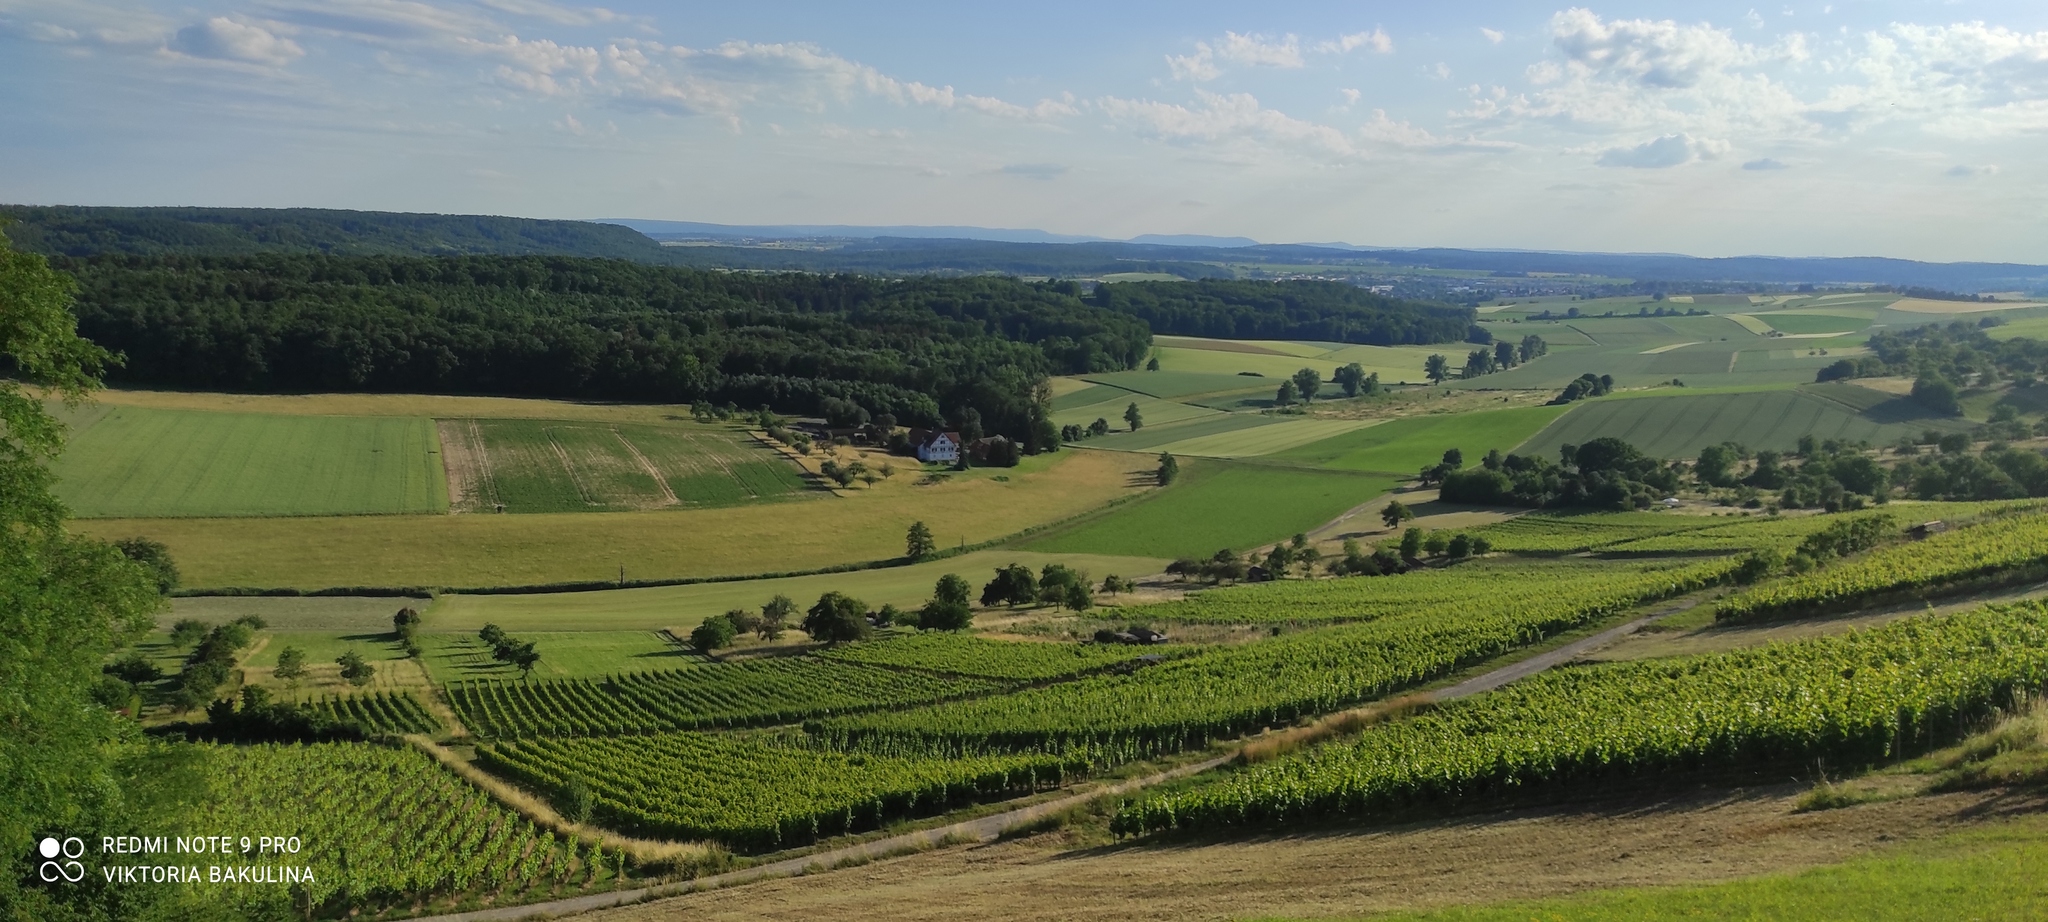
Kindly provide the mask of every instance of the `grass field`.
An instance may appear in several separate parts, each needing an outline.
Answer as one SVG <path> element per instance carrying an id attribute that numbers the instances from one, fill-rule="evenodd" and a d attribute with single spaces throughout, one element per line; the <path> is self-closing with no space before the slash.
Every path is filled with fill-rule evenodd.
<path id="1" fill-rule="evenodd" d="M 440 512 L 449 502 L 433 425 L 426 419 L 300 416 L 116 407 L 76 430 L 56 467 L 59 494 L 79 516 L 263 516 L 384 514 Z"/>
<path id="2" fill-rule="evenodd" d="M 532 671 L 530 678 L 595 678 L 622 672 L 681 668 L 709 663 L 701 654 L 650 631 L 530 631 L 501 624 L 520 641 L 534 643 L 542 658 Z M 473 633 L 431 633 L 422 635 L 423 662 L 430 676 L 438 683 L 485 678 L 514 679 L 522 677 L 516 666 L 493 659 L 491 649 Z"/>
<path id="3" fill-rule="evenodd" d="M 1054 554 L 998 549 L 902 567 L 776 579 L 572 593 L 504 595 L 441 595 L 426 613 L 426 630 L 441 632 L 473 631 L 490 621 L 516 634 L 539 630 L 618 631 L 677 629 L 682 634 L 706 618 L 736 608 L 757 608 L 779 593 L 807 607 L 826 591 L 841 591 L 876 607 L 890 603 L 907 610 L 928 600 L 939 577 L 950 572 L 966 577 L 978 591 L 998 567 L 1016 563 L 1038 569 L 1054 561 L 1089 573 L 1095 582 L 1112 573 L 1132 578 L 1161 573 L 1168 561 L 1154 557 Z"/>
<path id="4" fill-rule="evenodd" d="M 392 628 L 392 617 L 402 606 L 425 612 L 433 600 L 427 598 L 355 597 L 202 596 L 171 598 L 169 610 L 158 614 L 157 625 L 165 629 L 180 619 L 191 618 L 211 624 L 220 624 L 250 615 L 263 617 L 268 629 L 279 631 L 317 631 L 351 633 L 389 632 Z"/>
<path id="5" fill-rule="evenodd" d="M 1191 372 L 1162 371 L 1130 371 L 1085 375 L 1084 379 L 1094 383 L 1110 385 L 1144 395 L 1168 399 L 1242 391 L 1269 391 L 1278 388 L 1278 378 L 1242 376 L 1233 373 Z"/>
<path id="6" fill-rule="evenodd" d="M 1860 330 L 1868 325 L 1869 319 L 1835 314 L 1780 312 L 1761 314 L 1758 319 L 1764 320 L 1772 328 L 1783 333 L 1794 334 L 1844 333 Z"/>
<path id="7" fill-rule="evenodd" d="M 510 513 L 626 510 L 683 507 L 713 507 L 792 496 L 808 489 L 799 469 L 780 453 L 735 429 L 687 424 L 657 426 L 552 420 L 441 420 L 441 441 L 448 446 L 450 479 L 456 485 L 456 508 L 466 511 L 489 511 L 500 504 Z"/>
<path id="8" fill-rule="evenodd" d="M 76 521 L 73 530 L 105 538 L 147 536 L 167 543 L 183 571 L 185 584 L 192 587 L 493 586 L 617 579 L 623 566 L 629 580 L 789 571 L 892 558 L 903 553 L 905 530 L 912 521 L 926 521 L 942 547 L 985 541 L 1071 517 L 1150 486 L 1154 459 L 1120 452 L 1060 452 L 1044 469 L 995 474 L 987 470 L 925 486 L 914 476 L 900 475 L 846 495 L 800 504 L 772 503 L 708 509 L 605 513 L 226 519 L 105 519 Z"/>
<path id="9" fill-rule="evenodd" d="M 1184 464 L 1181 480 L 1157 493 L 1070 529 L 1024 545 L 1031 550 L 1066 553 L 1143 555 L 1156 557 L 1207 556 L 1222 548 L 1241 550 L 1305 532 L 1390 489 L 1395 481 L 1387 477 L 1215 461 Z"/>
<path id="10" fill-rule="evenodd" d="M 1088 443 L 1089 447 L 1125 451 L 1150 451 L 1180 441 L 1224 434 L 1242 433 L 1246 430 L 1266 428 L 1285 421 L 1288 417 L 1272 416 L 1249 413 L 1215 415 L 1160 425 L 1148 425 L 1136 432 L 1116 432 Z"/>
<path id="11" fill-rule="evenodd" d="M 1801 435 L 1885 443 L 1932 428 L 1955 429 L 1956 421 L 1920 415 L 1908 401 L 1851 388 L 1783 390 L 1743 393 L 1639 397 L 1600 400 L 1580 406 L 1532 439 L 1523 453 L 1553 456 L 1562 444 L 1579 444 L 1604 435 L 1623 439 L 1649 454 L 1661 457 L 1692 457 L 1705 446 L 1733 440 L 1753 449 L 1790 450 Z M 1821 396 L 1827 394 L 1853 395 L 1868 394 L 1866 408 Z"/>
<path id="12" fill-rule="evenodd" d="M 1090 385 L 1088 389 L 1077 394 L 1092 397 L 1107 394 L 1106 398 L 1071 406 L 1065 409 L 1055 409 L 1052 421 L 1057 425 L 1088 425 L 1098 418 L 1106 420 L 1115 432 L 1125 430 L 1127 425 L 1123 415 L 1133 402 L 1138 405 L 1144 425 L 1150 427 L 1184 420 L 1218 416 L 1220 410 L 1145 395 L 1106 385 Z"/>
<path id="13" fill-rule="evenodd" d="M 517 418 L 593 420 L 611 422 L 655 424 L 690 420 L 689 406 L 463 396 L 394 394 L 251 395 L 204 392 L 157 391 L 109 389 L 95 394 L 96 403 L 108 407 L 128 407 L 307 416 L 392 416 L 418 418 Z"/>
<path id="14" fill-rule="evenodd" d="M 1272 459 L 1299 462 L 1337 470 L 1382 472 L 1411 477 L 1419 468 L 1437 463 L 1448 448 L 1459 447 L 1469 465 L 1495 448 L 1507 453 L 1562 416 L 1566 408 L 1543 406 L 1447 415 L 1405 417 L 1273 454 Z"/>
<path id="15" fill-rule="evenodd" d="M 1322 419 L 1299 417 L 1280 417 L 1284 424 L 1190 436 L 1157 446 L 1157 450 L 1195 457 L 1232 458 L 1269 455 L 1378 424 L 1381 420 Z"/>
<path id="16" fill-rule="evenodd" d="M 1871 922 L 1944 919 L 2017 922 L 2048 917 L 2048 883 L 2034 871 L 2048 861 L 2048 832 L 2036 818 L 2004 826 L 1910 845 L 1895 852 L 1786 875 L 1776 875 L 1708 885 L 1604 890 L 1561 898 L 1371 916 L 1377 922 L 1519 922 L 1565 920 L 1576 922 L 1701 919 L 1865 920 Z"/>

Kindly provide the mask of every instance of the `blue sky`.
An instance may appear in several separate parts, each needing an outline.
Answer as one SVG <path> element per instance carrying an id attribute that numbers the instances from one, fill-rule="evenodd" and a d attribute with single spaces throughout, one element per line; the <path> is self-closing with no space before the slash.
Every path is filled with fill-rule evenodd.
<path id="1" fill-rule="evenodd" d="M 741 223 L 970 224 L 1118 237 L 1147 233 L 1242 235 L 1266 241 L 1779 255 L 1883 255 L 1925 259 L 2048 262 L 2048 5 L 2037 2 L 1631 3 L 925 3 L 621 3 L 601 8 L 532 0 L 194 0 L 190 3 L 0 0 L 0 200 L 26 203 L 311 206 L 581 218 L 607 216 Z"/>

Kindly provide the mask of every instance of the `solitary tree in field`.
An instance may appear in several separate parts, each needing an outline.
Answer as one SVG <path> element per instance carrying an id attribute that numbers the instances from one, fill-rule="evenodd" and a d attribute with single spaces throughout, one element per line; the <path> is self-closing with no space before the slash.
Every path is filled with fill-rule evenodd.
<path id="1" fill-rule="evenodd" d="M 1142 428 L 1143 422 L 1142 415 L 1136 403 L 1131 401 L 1123 415 L 1123 417 L 1129 426 L 1130 431 L 1135 432 Z"/>
<path id="2" fill-rule="evenodd" d="M 1171 484 L 1177 477 L 1179 469 L 1177 459 L 1169 453 L 1162 453 L 1159 457 L 1159 462 L 1156 474 L 1159 485 L 1163 486 Z"/>
<path id="3" fill-rule="evenodd" d="M 1381 511 L 1381 518 L 1386 527 L 1390 529 L 1396 528 L 1402 523 L 1413 519 L 1415 515 L 1411 509 L 1397 500 L 1391 500 Z"/>
<path id="4" fill-rule="evenodd" d="M 281 680 L 295 682 L 305 676 L 306 672 L 304 651 L 296 647 L 286 647 L 279 655 L 272 675 Z"/>
<path id="5" fill-rule="evenodd" d="M 921 560 L 932 555 L 937 549 L 932 531 L 921 520 L 911 523 L 906 536 L 906 556 L 912 560 Z"/>
<path id="6" fill-rule="evenodd" d="M 1145 366 L 1145 370 L 1155 372 L 1160 370 L 1160 365 L 1158 357 L 1154 356 L 1149 358 Z"/>
<path id="7" fill-rule="evenodd" d="M 1291 379 L 1304 403 L 1312 403 L 1319 392 L 1321 385 L 1321 378 L 1318 372 L 1311 368 L 1303 368 L 1294 373 Z"/>
<path id="8" fill-rule="evenodd" d="M 1448 360 L 1440 354 L 1432 354 L 1426 359 L 1424 369 L 1425 375 L 1434 383 L 1441 383 L 1449 377 L 1449 369 Z"/>
<path id="9" fill-rule="evenodd" d="M 1292 379 L 1282 380 L 1275 397 L 1275 405 L 1280 406 L 1290 406 L 1297 402 L 1299 393 L 1298 387 Z"/>

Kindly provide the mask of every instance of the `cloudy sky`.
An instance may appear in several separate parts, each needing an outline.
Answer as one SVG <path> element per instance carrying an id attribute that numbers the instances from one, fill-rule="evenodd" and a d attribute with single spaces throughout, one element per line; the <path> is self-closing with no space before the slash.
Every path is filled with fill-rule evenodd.
<path id="1" fill-rule="evenodd" d="M 1796 3 L 1280 3 L 1110 2 L 954 3 L 622 2 L 603 8 L 530 0 L 188 0 L 0 0 L 0 202 L 310 206 L 582 218 L 609 216 L 743 223 L 970 224 L 1118 237 L 1147 233 L 1242 235 L 1268 241 L 1781 255 L 1882 255 L 1938 260 L 2048 260 L 2048 5 L 2038 0 Z"/>

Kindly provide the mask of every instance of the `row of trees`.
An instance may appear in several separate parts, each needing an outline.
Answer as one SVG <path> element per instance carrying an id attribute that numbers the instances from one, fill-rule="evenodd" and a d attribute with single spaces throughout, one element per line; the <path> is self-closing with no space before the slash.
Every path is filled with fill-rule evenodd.
<path id="1" fill-rule="evenodd" d="M 529 675 L 541 658 L 541 654 L 537 651 L 535 642 L 518 640 L 493 623 L 486 623 L 478 632 L 478 638 L 491 647 L 493 659 L 518 667 L 523 675 Z"/>
<path id="2" fill-rule="evenodd" d="M 1523 337 L 1519 344 L 1502 341 L 1492 343 L 1491 348 L 1475 349 L 1468 354 L 1460 374 L 1461 379 L 1469 379 L 1511 369 L 1547 354 L 1547 343 L 1539 336 L 1533 334 Z M 1449 359 L 1440 354 L 1432 354 L 1425 360 L 1423 372 L 1432 383 L 1441 384 L 1453 375 Z"/>
<path id="3" fill-rule="evenodd" d="M 1491 505 L 1510 505 L 1532 507 L 1588 507 L 1612 509 L 1645 508 L 1680 487 L 1679 469 L 1643 454 L 1624 440 L 1604 436 L 1578 446 L 1562 446 L 1559 463 L 1540 457 L 1490 452 L 1478 468 L 1462 469 L 1462 456 L 1447 452 L 1443 464 L 1433 470 L 1441 474 L 1441 496 L 1446 502 Z"/>

